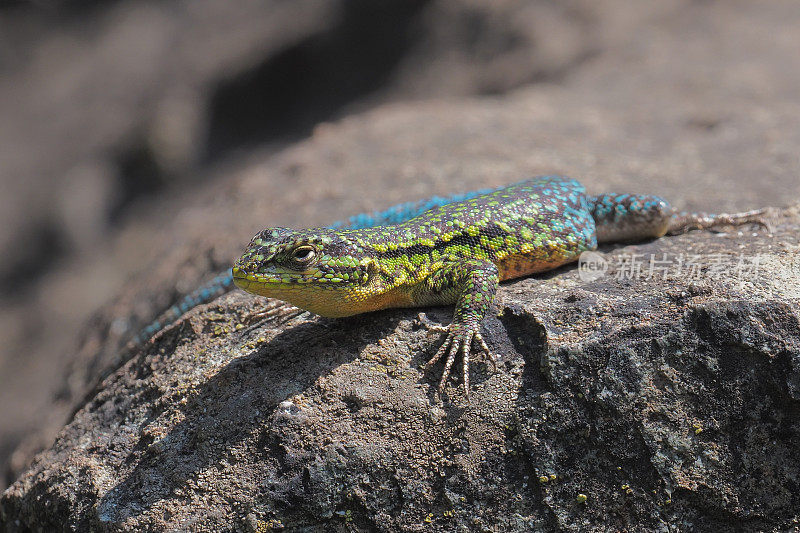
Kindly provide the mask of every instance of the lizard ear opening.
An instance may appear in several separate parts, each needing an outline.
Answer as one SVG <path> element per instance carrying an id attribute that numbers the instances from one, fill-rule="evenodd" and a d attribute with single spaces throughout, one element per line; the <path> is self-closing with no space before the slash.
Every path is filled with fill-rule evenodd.
<path id="1" fill-rule="evenodd" d="M 361 283 L 366 286 L 375 283 L 378 279 L 380 270 L 378 265 L 376 261 L 370 260 L 365 266 L 366 276 Z"/>

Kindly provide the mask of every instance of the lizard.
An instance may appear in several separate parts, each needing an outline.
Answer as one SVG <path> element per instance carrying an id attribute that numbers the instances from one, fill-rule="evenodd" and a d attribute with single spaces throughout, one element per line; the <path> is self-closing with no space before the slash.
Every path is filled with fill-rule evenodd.
<path id="1" fill-rule="evenodd" d="M 494 359 L 481 332 L 481 324 L 491 308 L 499 282 L 547 271 L 578 260 L 582 252 L 596 249 L 598 244 L 632 242 L 683 233 L 692 229 L 713 230 L 726 226 L 758 224 L 769 229 L 762 210 L 717 215 L 676 212 L 664 198 L 651 195 L 623 194 L 588 195 L 579 181 L 561 176 L 543 176 L 434 207 L 398 224 L 361 228 L 333 228 L 291 229 L 280 227 L 266 228 L 255 235 L 232 269 L 233 283 L 247 292 L 281 300 L 324 317 L 342 317 L 390 308 L 455 304 L 453 319 L 448 326 L 430 325 L 431 330 L 445 334 L 443 343 L 423 367 L 426 372 L 444 358 L 444 367 L 437 391 L 442 394 L 457 356 L 461 354 L 464 390 L 468 397 L 470 356 L 475 344 L 494 366 Z"/>

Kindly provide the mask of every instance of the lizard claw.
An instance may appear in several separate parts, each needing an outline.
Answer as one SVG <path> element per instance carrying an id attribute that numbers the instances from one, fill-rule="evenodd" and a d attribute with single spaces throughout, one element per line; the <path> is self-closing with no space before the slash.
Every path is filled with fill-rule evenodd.
<path id="1" fill-rule="evenodd" d="M 463 369 L 463 379 L 466 396 L 469 397 L 469 378 L 470 356 L 473 343 L 477 343 L 480 350 L 486 355 L 492 366 L 493 370 L 496 370 L 496 359 L 489 349 L 480 332 L 458 323 L 452 323 L 448 326 L 433 325 L 427 322 L 426 326 L 429 330 L 446 333 L 447 337 L 434 355 L 424 366 L 424 371 L 428 371 L 441 359 L 446 355 L 443 373 L 439 383 L 438 390 L 440 394 L 444 391 L 445 386 L 457 356 L 461 354 Z M 426 317 L 423 322 L 427 321 Z"/>
<path id="2" fill-rule="evenodd" d="M 270 298 L 262 309 L 256 312 L 249 314 L 243 322 L 247 324 L 246 331 L 249 331 L 259 327 L 266 322 L 274 322 L 278 324 L 284 323 L 307 312 L 278 300 L 271 300 Z"/>
<path id="3" fill-rule="evenodd" d="M 425 313 L 418 313 L 418 320 L 419 324 L 429 331 L 440 333 L 447 333 L 450 331 L 449 327 L 434 323 L 429 319 Z"/>

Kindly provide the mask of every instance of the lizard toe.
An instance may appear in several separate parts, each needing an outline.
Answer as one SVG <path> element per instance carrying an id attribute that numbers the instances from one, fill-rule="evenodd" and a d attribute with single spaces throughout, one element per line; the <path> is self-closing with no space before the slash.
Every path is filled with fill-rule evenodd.
<path id="1" fill-rule="evenodd" d="M 494 368 L 496 368 L 495 359 L 479 332 L 459 324 L 452 324 L 442 328 L 447 334 L 445 339 L 436 352 L 424 366 L 424 371 L 428 371 L 444 357 L 445 364 L 438 388 L 439 393 L 443 392 L 447 381 L 450 376 L 457 357 L 461 356 L 463 371 L 463 381 L 467 397 L 469 393 L 469 384 L 470 356 L 473 350 L 473 346 L 477 345 L 480 351 L 484 353 Z"/>

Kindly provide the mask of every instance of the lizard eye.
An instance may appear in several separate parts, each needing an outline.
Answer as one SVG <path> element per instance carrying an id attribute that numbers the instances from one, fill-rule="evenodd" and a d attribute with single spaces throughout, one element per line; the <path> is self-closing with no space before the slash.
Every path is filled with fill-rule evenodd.
<path id="1" fill-rule="evenodd" d="M 294 261 L 301 264 L 306 264 L 310 262 L 315 258 L 316 252 L 314 248 L 310 246 L 301 246 L 296 248 L 291 252 L 291 256 Z"/>

